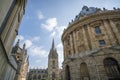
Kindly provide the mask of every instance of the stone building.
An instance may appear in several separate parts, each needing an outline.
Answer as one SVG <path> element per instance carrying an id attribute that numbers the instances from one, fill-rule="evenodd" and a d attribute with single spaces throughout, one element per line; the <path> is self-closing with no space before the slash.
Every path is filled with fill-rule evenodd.
<path id="1" fill-rule="evenodd" d="M 120 80 L 120 9 L 118 8 L 114 8 L 114 10 L 108 10 L 104 8 L 102 10 L 99 8 L 83 6 L 82 10 L 81 11 L 75 18 L 72 22 L 70 22 L 67 29 L 65 29 L 62 35 L 62 40 L 64 51 L 63 74 L 63 80 Z"/>
<path id="2" fill-rule="evenodd" d="M 59 74 L 58 60 L 58 54 L 54 44 L 54 40 L 53 40 L 51 49 L 50 50 L 48 57 L 48 68 L 46 69 L 30 69 L 28 75 L 28 80 L 59 80 L 60 79 Z"/>
<path id="3" fill-rule="evenodd" d="M 54 44 L 54 39 L 52 43 L 52 48 L 50 50 L 48 58 L 48 80 L 59 80 L 59 73 L 58 60 L 58 54 Z"/>
<path id="4" fill-rule="evenodd" d="M 47 77 L 48 79 L 48 74 L 47 69 L 29 69 L 28 78 L 28 80 L 48 80 Z"/>
<path id="5" fill-rule="evenodd" d="M 14 80 L 14 79 L 16 72 L 17 68 L 17 64 L 15 60 L 11 54 L 12 47 L 14 40 L 18 33 L 18 29 L 22 18 L 25 12 L 25 8 L 27 1 L 28 0 L 0 0 L 0 65 L 1 63 L 0 68 L 0 80 Z"/>
<path id="6" fill-rule="evenodd" d="M 26 80 L 27 76 L 28 69 L 29 63 L 27 55 L 27 50 L 25 49 L 25 45 L 24 43 L 23 48 L 20 48 L 19 41 L 18 39 L 18 41 L 14 47 L 13 47 L 12 51 L 12 55 L 16 61 L 17 63 L 17 71 L 15 75 L 15 80 Z"/>

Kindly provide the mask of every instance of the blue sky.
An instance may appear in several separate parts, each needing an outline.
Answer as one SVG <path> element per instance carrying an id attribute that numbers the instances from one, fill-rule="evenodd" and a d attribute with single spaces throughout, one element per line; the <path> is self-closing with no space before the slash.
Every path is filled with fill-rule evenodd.
<path id="1" fill-rule="evenodd" d="M 88 6 L 89 7 L 95 7 L 102 8 L 104 7 L 111 10 L 114 7 L 120 8 L 120 0 L 28 0 L 28 2 L 26 8 L 25 14 L 20 25 L 19 31 L 19 35 L 17 37 L 15 41 L 15 43 L 17 39 L 20 39 L 21 41 L 21 45 L 22 47 L 23 43 L 26 43 L 26 46 L 29 57 L 29 67 L 34 68 L 47 68 L 48 62 L 48 55 L 52 44 L 52 40 L 54 37 L 55 44 L 59 57 L 59 64 L 60 68 L 62 66 L 63 56 L 63 52 L 61 40 L 61 35 L 64 29 L 65 28 L 66 28 L 68 24 L 81 10 L 84 5 Z"/>

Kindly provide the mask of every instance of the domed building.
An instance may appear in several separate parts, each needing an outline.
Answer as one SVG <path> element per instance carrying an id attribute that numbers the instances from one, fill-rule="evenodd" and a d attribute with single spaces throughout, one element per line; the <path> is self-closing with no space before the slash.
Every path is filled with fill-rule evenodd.
<path id="1" fill-rule="evenodd" d="M 63 80 L 120 80 L 120 10 L 118 7 L 117 9 L 115 8 L 112 10 L 108 10 L 104 8 L 102 10 L 99 8 L 83 6 L 82 10 L 80 12 L 75 18 L 75 19 L 70 22 L 67 29 L 65 29 L 62 35 L 62 40 L 64 52 L 63 73 Z"/>

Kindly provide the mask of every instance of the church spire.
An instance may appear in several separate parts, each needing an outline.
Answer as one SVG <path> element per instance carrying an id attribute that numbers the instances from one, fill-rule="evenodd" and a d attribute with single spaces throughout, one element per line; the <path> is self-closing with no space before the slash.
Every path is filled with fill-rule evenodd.
<path id="1" fill-rule="evenodd" d="M 53 38 L 52 45 L 52 46 L 49 53 L 49 58 L 57 58 L 58 56 L 55 46 L 54 41 L 54 40 Z"/>
<path id="2" fill-rule="evenodd" d="M 54 41 L 54 37 L 53 39 L 52 44 L 52 49 L 55 49 Z"/>

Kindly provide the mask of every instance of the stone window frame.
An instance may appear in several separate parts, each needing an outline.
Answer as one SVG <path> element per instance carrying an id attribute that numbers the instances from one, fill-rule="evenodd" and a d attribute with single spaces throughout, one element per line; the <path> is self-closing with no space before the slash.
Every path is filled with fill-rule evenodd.
<path id="1" fill-rule="evenodd" d="M 101 34 L 102 33 L 100 27 L 101 26 L 95 26 L 95 33 L 97 34 Z"/>
<path id="2" fill-rule="evenodd" d="M 101 22 L 103 21 L 98 21 L 91 23 L 90 26 L 91 27 L 93 28 L 94 34 L 99 35 L 101 35 L 102 34 L 102 30 L 101 27 L 103 23 Z M 100 33 L 98 33 L 100 34 L 96 33 L 95 28 L 96 27 L 98 26 L 100 30 Z"/>
<path id="3" fill-rule="evenodd" d="M 100 40 L 98 41 L 100 46 L 102 46 L 106 45 L 106 43 L 104 39 L 102 40 Z"/>
<path id="4" fill-rule="evenodd" d="M 89 72 L 87 63 L 83 62 L 80 64 L 80 75 L 81 79 L 88 78 L 86 79 L 90 80 Z M 85 69 L 82 69 L 83 68 Z"/>

